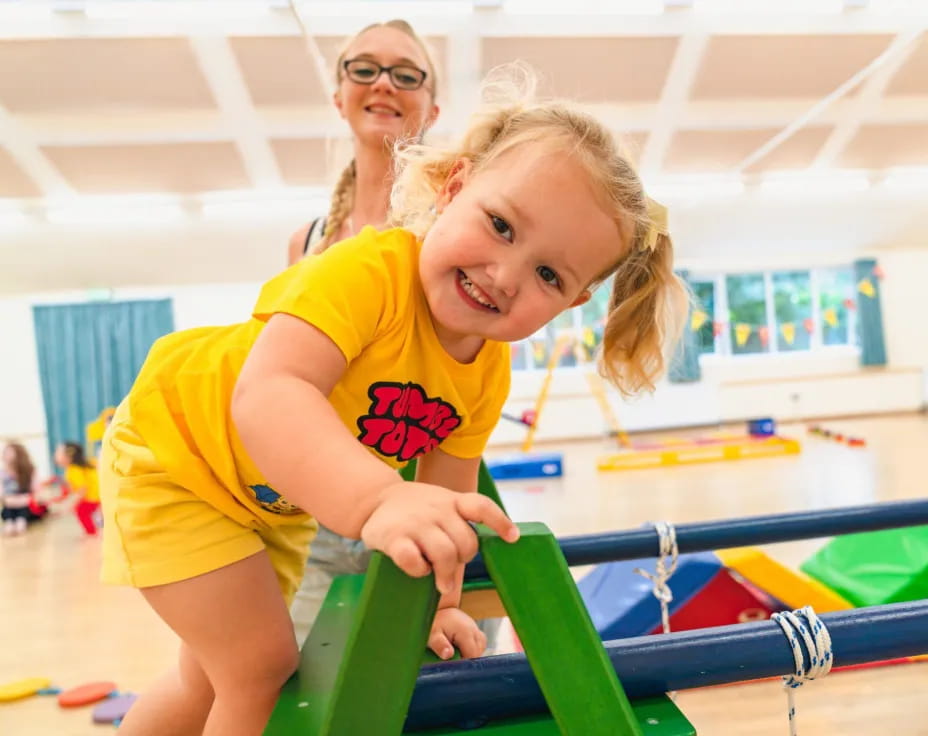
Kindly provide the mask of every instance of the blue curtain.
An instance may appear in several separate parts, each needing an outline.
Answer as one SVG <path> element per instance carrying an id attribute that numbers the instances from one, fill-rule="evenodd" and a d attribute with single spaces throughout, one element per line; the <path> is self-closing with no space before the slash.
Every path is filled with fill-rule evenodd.
<path id="1" fill-rule="evenodd" d="M 158 337 L 173 331 L 173 313 L 171 299 L 164 300 L 34 306 L 33 315 L 50 456 L 59 441 L 84 442 L 86 425 L 96 419 L 104 408 L 117 405 L 127 393 L 152 344 Z"/>
<path id="2" fill-rule="evenodd" d="M 861 348 L 860 365 L 865 366 L 881 366 L 887 363 L 882 317 L 879 280 L 875 274 L 877 263 L 875 259 L 861 259 L 854 262 L 855 281 L 857 288 L 858 337 Z M 869 282 L 872 292 L 862 283 Z"/>
<path id="3" fill-rule="evenodd" d="M 690 328 L 693 309 L 696 305 L 695 301 L 691 299 L 690 306 L 683 332 L 675 350 L 668 372 L 669 382 L 678 383 L 696 382 L 701 380 L 701 369 L 699 361 L 699 353 L 696 333 Z M 689 291 L 692 292 L 688 271 L 680 271 L 676 274 L 684 281 Z"/>

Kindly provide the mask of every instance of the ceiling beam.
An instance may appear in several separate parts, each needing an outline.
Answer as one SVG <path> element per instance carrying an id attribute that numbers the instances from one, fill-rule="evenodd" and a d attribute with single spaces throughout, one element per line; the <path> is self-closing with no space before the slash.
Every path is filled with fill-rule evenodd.
<path id="1" fill-rule="evenodd" d="M 683 120 L 693 84 L 701 65 L 709 36 L 700 33 L 683 35 L 678 45 L 654 115 L 655 123 L 650 133 L 641 158 L 640 167 L 642 175 L 647 176 L 660 170 L 675 131 Z"/>
<path id="2" fill-rule="evenodd" d="M 0 146 L 29 134 L 36 146 L 122 145 L 222 141 L 237 140 L 239 122 L 216 110 L 159 111 L 154 114 L 68 111 L 67 115 L 43 112 L 7 116 L 16 124 L 16 132 L 0 130 Z M 671 122 L 674 129 L 718 130 L 771 129 L 784 127 L 804 112 L 810 103 L 807 99 L 740 99 L 690 102 L 680 108 L 679 117 Z M 259 127 L 261 136 L 269 139 L 286 138 L 329 138 L 339 124 L 332 106 L 304 106 L 258 107 L 251 124 Z M 478 72 L 452 50 L 450 68 L 446 70 L 438 98 L 442 112 L 432 131 L 435 135 L 445 137 L 461 134 L 477 97 L 479 86 Z M 659 128 L 658 104 L 646 102 L 619 104 L 590 104 L 583 106 L 611 129 L 626 132 L 652 132 Z M 914 97 L 883 97 L 861 113 L 861 124 L 901 124 L 924 123 L 928 118 L 928 95 Z M 838 125 L 846 119 L 849 107 L 856 104 L 854 98 L 837 101 L 817 117 L 813 125 Z"/>
<path id="3" fill-rule="evenodd" d="M 625 15 L 618 13 L 513 14 L 501 8 L 480 8 L 466 14 L 419 10 L 405 2 L 402 15 L 422 34 L 451 34 L 466 18 L 478 18 L 483 36 L 638 36 L 683 35 L 690 32 L 712 35 L 741 34 L 818 34 L 899 33 L 928 20 L 928 5 L 912 2 L 910 8 L 887 13 L 867 8 L 820 14 L 777 9 L 773 2 L 770 12 L 701 12 L 697 9 L 678 8 L 654 15 Z M 130 9 L 124 17 L 87 17 L 78 3 L 68 2 L 69 10 L 59 10 L 65 3 L 30 0 L 29 11 L 19 17 L 11 12 L 0 16 L 0 39 L 53 38 L 162 37 L 210 34 L 238 36 L 299 36 L 299 25 L 287 8 L 278 3 L 265 8 L 259 0 L 250 0 L 252 12 L 243 17 L 240 12 L 223 13 L 223 3 L 187 2 L 182 12 L 172 12 L 167 3 L 163 12 L 153 15 L 131 16 L 132 1 L 112 4 Z M 373 19 L 392 17 L 389 3 L 372 4 L 366 13 L 334 13 L 337 4 L 299 1 L 302 14 L 312 25 L 316 35 L 348 36 Z M 205 8 L 205 12 L 192 13 L 190 9 Z"/>
<path id="4" fill-rule="evenodd" d="M 30 178 L 46 197 L 67 196 L 73 193 L 73 189 L 59 171 L 48 159 L 27 127 L 23 125 L 2 106 L 0 106 L 0 142 L 9 152 L 13 159 L 26 175 Z"/>
<path id="5" fill-rule="evenodd" d="M 224 124 L 236 133 L 234 139 L 241 154 L 246 171 L 255 187 L 281 187 L 282 181 L 278 165 L 236 60 L 226 37 L 209 35 L 191 37 L 191 46 L 224 119 Z"/>
<path id="6" fill-rule="evenodd" d="M 918 47 L 917 41 L 924 35 L 924 29 L 918 28 L 898 34 L 887 49 L 887 61 L 865 81 L 857 95 L 849 99 L 842 112 L 842 118 L 826 141 L 813 163 L 813 168 L 824 168 L 830 166 L 851 141 L 863 123 L 867 122 L 871 111 L 878 108 L 889 83 L 901 67 Z"/>

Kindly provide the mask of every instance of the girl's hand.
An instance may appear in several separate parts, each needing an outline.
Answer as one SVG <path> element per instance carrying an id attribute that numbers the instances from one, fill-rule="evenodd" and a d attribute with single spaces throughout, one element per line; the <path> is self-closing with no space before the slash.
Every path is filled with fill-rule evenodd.
<path id="1" fill-rule="evenodd" d="M 448 659 L 453 657 L 455 646 L 464 658 L 472 658 L 481 656 L 485 651 L 487 644 L 486 636 L 477 626 L 476 622 L 459 608 L 449 607 L 437 611 L 431 630 L 428 643 L 429 648 L 442 659 Z"/>
<path id="2" fill-rule="evenodd" d="M 454 492 L 439 486 L 413 482 L 396 482 L 382 490 L 379 502 L 362 528 L 362 538 L 369 548 L 382 550 L 407 574 L 414 577 L 424 577 L 434 570 L 437 588 L 443 595 L 452 593 L 456 587 L 455 574 L 459 565 L 472 559 L 478 551 L 478 540 L 475 532 L 468 522 L 478 522 L 487 525 L 509 543 L 519 539 L 519 529 L 492 500 L 479 494 Z"/>

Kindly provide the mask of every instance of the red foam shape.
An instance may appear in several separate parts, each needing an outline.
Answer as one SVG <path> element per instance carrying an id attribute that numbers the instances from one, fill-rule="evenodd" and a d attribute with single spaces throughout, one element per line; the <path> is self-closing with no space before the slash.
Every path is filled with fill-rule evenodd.
<path id="1" fill-rule="evenodd" d="M 100 701 L 104 699 L 117 689 L 116 684 L 109 681 L 97 681 L 78 686 L 64 691 L 58 695 L 58 704 L 62 707 L 73 707 L 91 704 Z"/>
<path id="2" fill-rule="evenodd" d="M 768 619 L 772 613 L 785 610 L 784 606 L 778 601 L 739 577 L 735 577 L 729 570 L 722 567 L 702 589 L 688 600 L 670 616 L 671 631 L 691 630 Z M 661 633 L 663 629 L 659 625 L 650 633 Z M 673 577 L 668 582 L 673 589 Z"/>

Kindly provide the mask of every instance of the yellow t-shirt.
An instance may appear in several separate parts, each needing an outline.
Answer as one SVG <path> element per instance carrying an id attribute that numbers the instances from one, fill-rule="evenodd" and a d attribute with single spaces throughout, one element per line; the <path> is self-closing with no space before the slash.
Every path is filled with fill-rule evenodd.
<path id="1" fill-rule="evenodd" d="M 332 246 L 325 253 L 301 261 L 264 285 L 250 321 L 226 327 L 197 328 L 162 337 L 154 345 L 128 398 L 133 424 L 174 482 L 186 487 L 240 523 L 277 525 L 306 522 L 308 516 L 277 493 L 245 452 L 230 416 L 231 395 L 243 363 L 265 322 L 275 313 L 288 313 L 318 327 L 341 349 L 349 366 L 329 398 L 348 431 L 385 462 L 396 468 L 440 445 L 444 452 L 467 459 L 481 455 L 508 393 L 510 376 L 509 345 L 488 340 L 474 361 L 463 365 L 447 354 L 438 342 L 418 276 L 419 240 L 402 228 L 380 232 L 368 226 L 357 236 Z"/>
<path id="2" fill-rule="evenodd" d="M 95 503 L 99 502 L 99 494 L 97 470 L 94 468 L 75 465 L 69 465 L 65 470 L 65 481 L 73 493 L 79 493 L 83 488 L 83 499 L 88 502 Z"/>

